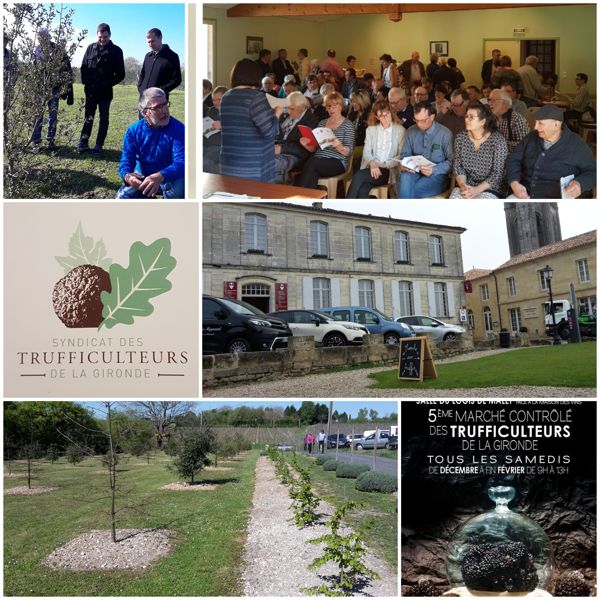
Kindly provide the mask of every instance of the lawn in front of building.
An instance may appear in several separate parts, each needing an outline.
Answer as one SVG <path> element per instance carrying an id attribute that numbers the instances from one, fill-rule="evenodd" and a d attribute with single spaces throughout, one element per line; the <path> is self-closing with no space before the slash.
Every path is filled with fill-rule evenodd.
<path id="1" fill-rule="evenodd" d="M 376 388 L 430 389 L 481 388 L 518 385 L 564 387 L 596 387 L 596 342 L 586 342 L 584 343 L 530 348 L 459 362 L 436 366 L 438 375 L 437 379 L 425 379 L 422 383 L 397 379 L 397 369 L 369 375 L 376 383 L 371 387 Z"/>

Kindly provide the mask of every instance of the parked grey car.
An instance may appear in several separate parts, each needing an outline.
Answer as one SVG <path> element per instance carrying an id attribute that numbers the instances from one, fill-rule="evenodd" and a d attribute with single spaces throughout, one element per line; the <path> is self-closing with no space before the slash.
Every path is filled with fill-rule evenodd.
<path id="1" fill-rule="evenodd" d="M 374 433 L 365 438 L 362 438 L 353 442 L 355 450 L 369 449 L 373 449 L 377 443 L 377 449 L 385 449 L 389 447 L 389 441 L 390 436 L 389 432 L 381 431 L 376 439 L 377 434 Z"/>
<path id="2" fill-rule="evenodd" d="M 465 333 L 466 329 L 460 326 L 443 322 L 438 319 L 429 316 L 419 315 L 414 316 L 403 316 L 396 319 L 396 321 L 405 323 L 413 328 L 417 335 L 428 335 L 434 341 L 448 341 L 457 339 L 458 336 Z"/>

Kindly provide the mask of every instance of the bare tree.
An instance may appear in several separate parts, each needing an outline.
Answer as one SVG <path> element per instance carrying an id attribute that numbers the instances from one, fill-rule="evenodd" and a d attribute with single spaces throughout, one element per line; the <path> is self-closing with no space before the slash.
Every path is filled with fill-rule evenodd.
<path id="1" fill-rule="evenodd" d="M 189 408 L 189 403 L 174 401 L 149 401 L 145 402 L 136 402 L 141 414 L 152 422 L 154 426 L 157 448 L 162 449 L 164 443 L 169 435 L 168 429 L 174 422 L 177 416 L 183 415 Z"/>

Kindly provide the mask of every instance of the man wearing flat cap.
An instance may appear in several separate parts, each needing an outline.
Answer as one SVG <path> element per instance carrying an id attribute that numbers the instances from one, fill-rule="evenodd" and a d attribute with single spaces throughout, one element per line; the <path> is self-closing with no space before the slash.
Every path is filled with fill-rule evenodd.
<path id="1" fill-rule="evenodd" d="M 566 197 L 574 198 L 582 196 L 590 197 L 589 192 L 596 186 L 596 163 L 591 151 L 579 136 L 564 126 L 564 115 L 562 110 L 553 105 L 546 105 L 535 113 L 535 131 L 527 134 L 508 157 L 506 162 L 507 178 L 514 196 L 519 199 L 550 199 L 561 198 L 561 177 L 575 176 L 563 191 Z"/>

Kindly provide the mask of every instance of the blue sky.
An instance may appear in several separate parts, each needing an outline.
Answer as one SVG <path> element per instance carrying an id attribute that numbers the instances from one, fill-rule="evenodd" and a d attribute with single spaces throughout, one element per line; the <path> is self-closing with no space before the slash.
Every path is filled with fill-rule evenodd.
<path id="1" fill-rule="evenodd" d="M 397 401 L 375 401 L 358 400 L 354 401 L 334 401 L 333 410 L 340 413 L 345 412 L 354 418 L 357 414 L 359 409 L 364 408 L 376 410 L 380 416 L 384 416 L 393 412 L 398 412 L 398 405 Z M 297 408 L 301 407 L 302 401 L 244 401 L 210 402 L 201 401 L 193 403 L 196 410 L 202 409 L 209 410 L 225 406 L 229 406 L 233 407 L 242 405 L 252 407 L 273 407 L 278 406 L 285 407 L 289 405 L 293 405 Z M 104 412 L 101 402 L 93 402 L 81 401 L 79 403 L 95 411 L 98 407 L 100 413 Z M 321 400 L 314 400 L 314 402 L 324 403 L 328 405 L 329 401 L 325 399 Z M 126 403 L 120 401 L 119 408 L 123 407 Z"/>
<path id="2" fill-rule="evenodd" d="M 99 23 L 105 22 L 111 27 L 111 40 L 122 49 L 125 57 L 133 57 L 142 62 L 144 56 L 149 50 L 146 43 L 146 32 L 156 26 L 162 31 L 164 44 L 168 44 L 171 49 L 178 54 L 182 64 L 186 63 L 185 50 L 185 4 L 75 4 L 63 5 L 75 10 L 73 22 L 77 30 L 87 29 L 88 33 L 72 62 L 73 67 L 80 67 L 84 52 L 88 45 L 97 41 L 96 28 Z"/>

